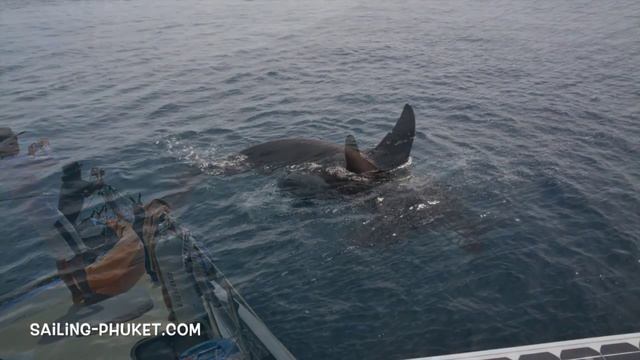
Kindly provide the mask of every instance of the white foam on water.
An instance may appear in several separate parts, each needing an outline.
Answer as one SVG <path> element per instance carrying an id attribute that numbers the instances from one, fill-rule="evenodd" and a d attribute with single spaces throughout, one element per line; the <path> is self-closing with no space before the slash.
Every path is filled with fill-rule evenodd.
<path id="1" fill-rule="evenodd" d="M 213 146 L 204 149 L 198 148 L 189 143 L 174 137 L 168 137 L 168 138 L 157 140 L 156 144 L 164 147 L 171 156 L 191 166 L 196 167 L 208 175 L 221 175 L 243 171 L 248 166 L 246 162 L 246 156 L 241 154 L 234 154 L 221 157 L 219 149 Z"/>

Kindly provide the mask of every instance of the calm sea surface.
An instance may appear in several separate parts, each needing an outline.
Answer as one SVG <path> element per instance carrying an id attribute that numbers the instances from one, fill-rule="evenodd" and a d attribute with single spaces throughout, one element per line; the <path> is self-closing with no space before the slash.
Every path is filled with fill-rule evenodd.
<path id="1" fill-rule="evenodd" d="M 0 125 L 28 131 L 22 138 L 25 143 L 46 136 L 60 165 L 75 160 L 106 169 L 108 183 L 148 199 L 187 188 L 191 191 L 174 210 L 182 223 L 195 234 L 273 332 L 300 359 L 381 359 L 440 354 L 636 331 L 640 330 L 640 1 L 405 1 L 399 4 L 388 1 L 67 1 L 5 0 L 0 2 Z M 299 198 L 278 186 L 281 173 L 266 176 L 252 172 L 226 178 L 199 171 L 248 146 L 277 138 L 302 136 L 341 142 L 347 134 L 355 134 L 362 148 L 373 147 L 391 127 L 406 102 L 415 106 L 417 130 L 410 169 L 413 177 L 399 181 L 410 187 L 436 181 L 467 209 L 465 219 L 451 219 L 457 229 L 482 224 L 481 250 L 468 252 L 451 239 L 452 229 L 417 227 L 393 242 L 363 244 L 352 239 L 367 213 L 340 196 Z M 19 207 L 1 203 L 0 295 L 56 269 L 43 240 Z M 58 192 L 61 168 L 51 166 L 39 174 L 41 187 Z M 12 193 L 3 183 L 3 194 Z"/>

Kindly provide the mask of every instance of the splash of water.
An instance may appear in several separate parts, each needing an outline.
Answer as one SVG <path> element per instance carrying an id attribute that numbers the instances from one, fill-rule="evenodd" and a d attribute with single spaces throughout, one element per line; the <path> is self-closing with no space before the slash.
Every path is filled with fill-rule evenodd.
<path id="1" fill-rule="evenodd" d="M 156 144 L 165 148 L 169 155 L 189 165 L 197 168 L 204 173 L 210 175 L 227 175 L 242 172 L 248 169 L 248 164 L 244 155 L 240 154 L 234 154 L 221 156 L 219 149 L 213 146 L 203 149 L 197 147 L 190 143 L 173 136 L 166 138 L 157 140 Z"/>

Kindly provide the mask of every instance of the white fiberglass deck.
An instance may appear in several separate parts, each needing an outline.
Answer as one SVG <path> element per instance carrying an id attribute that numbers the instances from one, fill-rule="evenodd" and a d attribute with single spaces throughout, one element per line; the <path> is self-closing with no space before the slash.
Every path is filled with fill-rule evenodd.
<path id="1" fill-rule="evenodd" d="M 539 360 L 640 360 L 640 333 L 627 334 L 550 343 L 473 352 L 439 356 L 418 358 L 413 360 Z"/>

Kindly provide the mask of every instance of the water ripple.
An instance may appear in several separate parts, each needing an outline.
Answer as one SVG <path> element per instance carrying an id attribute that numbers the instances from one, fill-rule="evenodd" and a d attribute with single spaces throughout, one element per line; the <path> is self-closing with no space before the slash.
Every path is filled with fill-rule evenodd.
<path id="1" fill-rule="evenodd" d="M 0 123 L 27 132 L 25 140 L 48 136 L 61 163 L 76 160 L 107 168 L 108 182 L 145 197 L 170 196 L 182 221 L 208 246 L 216 260 L 272 330 L 301 359 L 398 358 L 637 331 L 640 258 L 640 133 L 639 122 L 640 5 L 634 1 L 604 2 L 434 2 L 328 1 L 212 2 L 193 0 L 180 3 L 148 2 L 58 2 L 6 0 L 1 14 Z M 295 195 L 280 186 L 284 171 L 264 176 L 252 171 L 229 177 L 219 175 L 244 163 L 233 154 L 250 145 L 283 137 L 309 137 L 342 143 L 347 134 L 356 134 L 361 148 L 373 147 L 390 130 L 404 103 L 412 103 L 417 114 L 417 131 L 409 177 L 396 183 L 409 189 L 442 189 L 450 204 L 459 204 L 461 217 L 445 219 L 443 227 L 416 228 L 392 243 L 361 246 L 356 240 L 357 225 L 373 219 L 366 205 L 377 195 L 353 198 Z M 5 247 L 0 254 L 1 294 L 55 269 L 43 240 L 24 219 L 26 209 L 2 204 Z M 463 232 L 474 234 L 482 243 L 482 251 L 467 251 L 459 246 Z M 50 168 L 38 185 L 57 191 L 60 175 Z"/>

